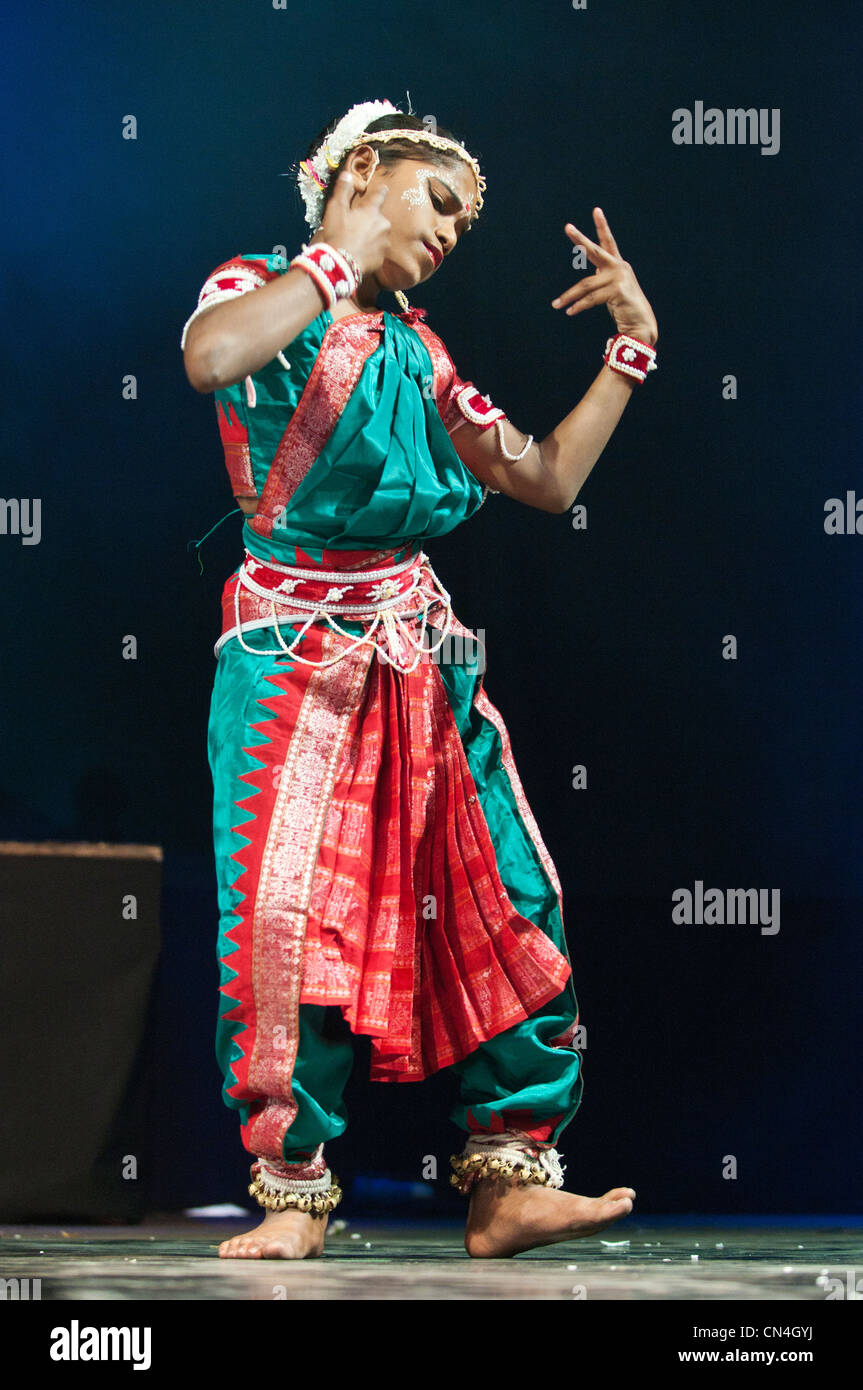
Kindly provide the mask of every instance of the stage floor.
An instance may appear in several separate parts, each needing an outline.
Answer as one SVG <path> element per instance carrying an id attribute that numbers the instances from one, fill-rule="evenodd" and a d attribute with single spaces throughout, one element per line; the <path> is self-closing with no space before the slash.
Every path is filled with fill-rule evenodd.
<path id="1" fill-rule="evenodd" d="M 249 1220 L 206 1221 L 167 1215 L 136 1226 L 8 1226 L 0 1229 L 1 1279 L 39 1279 L 41 1300 L 371 1300 L 541 1299 L 823 1301 L 829 1296 L 848 1298 L 851 1284 L 863 1276 L 863 1220 L 859 1217 L 763 1218 L 662 1218 L 622 1222 L 597 1237 L 551 1246 L 504 1260 L 472 1260 L 463 1249 L 463 1227 L 440 1223 L 331 1220 L 324 1257 L 302 1261 L 222 1260 L 216 1255 L 219 1242 L 250 1227 Z"/>

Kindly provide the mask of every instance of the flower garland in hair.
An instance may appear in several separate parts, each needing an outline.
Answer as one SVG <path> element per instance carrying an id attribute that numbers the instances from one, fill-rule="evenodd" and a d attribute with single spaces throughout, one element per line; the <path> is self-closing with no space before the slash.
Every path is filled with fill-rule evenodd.
<path id="1" fill-rule="evenodd" d="M 396 129 L 368 133 L 366 126 L 380 116 L 388 114 L 405 114 L 387 100 L 357 103 L 342 117 L 311 158 L 301 161 L 298 167 L 297 181 L 306 209 L 306 221 L 314 233 L 322 223 L 325 192 L 333 173 L 349 150 L 362 142 L 361 137 L 368 135 L 368 139 L 383 142 L 393 139 L 405 139 L 436 148 L 454 151 L 471 166 L 477 181 L 478 194 L 472 220 L 476 218 L 482 205 L 486 181 L 477 163 L 460 142 L 432 132 Z"/>
<path id="2" fill-rule="evenodd" d="M 371 101 L 356 104 L 343 116 L 312 158 L 300 162 L 297 180 L 306 209 L 306 221 L 314 232 L 321 224 L 325 191 L 334 170 L 339 164 L 350 146 L 365 130 L 368 123 L 386 114 L 403 114 L 387 99 L 380 101 Z"/>

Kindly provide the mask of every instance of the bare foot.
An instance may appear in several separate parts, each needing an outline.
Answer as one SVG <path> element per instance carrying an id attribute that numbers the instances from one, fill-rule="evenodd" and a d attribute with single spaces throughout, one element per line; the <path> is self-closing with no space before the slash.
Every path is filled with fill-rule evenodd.
<path id="1" fill-rule="evenodd" d="M 328 1216 L 313 1217 L 307 1213 L 294 1210 L 275 1212 L 267 1210 L 263 1222 L 252 1231 L 223 1241 L 218 1248 L 219 1258 L 247 1258 L 298 1259 L 323 1255 L 324 1239 Z"/>
<path id="2" fill-rule="evenodd" d="M 598 1198 L 591 1198 L 535 1184 L 519 1184 L 509 1181 L 481 1179 L 472 1187 L 465 1237 L 465 1248 L 471 1257 L 506 1257 L 540 1246 L 596 1234 L 631 1211 L 636 1192 L 628 1187 L 616 1187 Z"/>

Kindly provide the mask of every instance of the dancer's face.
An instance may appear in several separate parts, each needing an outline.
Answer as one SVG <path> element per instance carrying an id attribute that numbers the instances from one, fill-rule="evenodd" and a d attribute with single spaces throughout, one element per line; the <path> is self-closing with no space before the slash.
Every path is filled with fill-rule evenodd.
<path id="1" fill-rule="evenodd" d="M 429 279 L 468 228 L 479 192 L 473 170 L 462 160 L 436 162 L 433 151 L 419 147 L 420 157 L 416 160 L 406 158 L 387 168 L 375 162 L 372 148 L 365 146 L 353 151 L 347 163 L 364 200 L 384 186 L 389 190 L 381 209 L 392 227 L 389 254 L 375 276 L 383 288 L 403 290 Z"/>

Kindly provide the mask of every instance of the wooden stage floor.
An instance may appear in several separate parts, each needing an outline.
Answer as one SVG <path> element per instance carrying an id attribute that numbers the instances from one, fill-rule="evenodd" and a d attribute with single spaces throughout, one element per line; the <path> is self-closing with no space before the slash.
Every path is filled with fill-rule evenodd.
<path id="1" fill-rule="evenodd" d="M 168 1215 L 134 1226 L 7 1226 L 0 1229 L 0 1279 L 40 1279 L 40 1299 L 57 1301 L 220 1300 L 543 1300 L 766 1300 L 823 1302 L 837 1286 L 826 1281 L 863 1281 L 863 1217 L 747 1218 L 741 1219 L 672 1217 L 622 1221 L 597 1237 L 551 1246 L 504 1260 L 472 1260 L 464 1251 L 462 1226 L 442 1223 L 331 1219 L 324 1257 L 301 1261 L 219 1260 L 218 1242 L 249 1227 L 249 1220 L 204 1220 Z"/>

